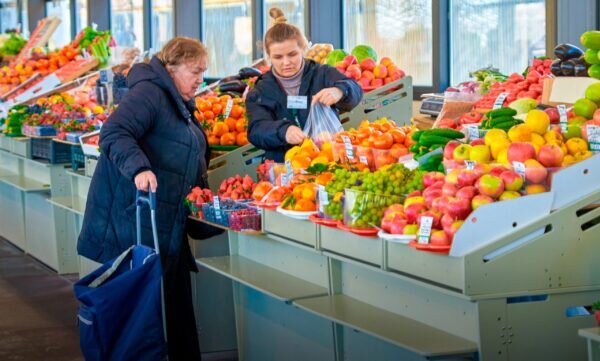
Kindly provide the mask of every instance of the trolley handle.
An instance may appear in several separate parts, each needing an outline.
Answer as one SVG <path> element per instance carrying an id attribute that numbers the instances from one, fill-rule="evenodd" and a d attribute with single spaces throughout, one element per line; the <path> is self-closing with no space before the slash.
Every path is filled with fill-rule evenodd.
<path id="1" fill-rule="evenodd" d="M 137 245 L 141 245 L 141 237 L 142 239 L 141 230 L 141 208 L 144 203 L 149 205 L 150 209 L 151 222 L 154 247 L 156 254 L 160 254 L 156 221 L 156 207 L 157 209 L 156 192 L 146 192 L 138 190 L 136 192 L 136 233 Z"/>

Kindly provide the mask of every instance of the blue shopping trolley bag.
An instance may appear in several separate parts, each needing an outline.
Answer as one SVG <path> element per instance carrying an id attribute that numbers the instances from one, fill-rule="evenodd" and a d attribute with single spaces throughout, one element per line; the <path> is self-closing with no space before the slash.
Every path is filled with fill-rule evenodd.
<path id="1" fill-rule="evenodd" d="M 79 281 L 74 286 L 75 295 L 80 303 L 78 314 L 80 334 L 80 346 L 86 361 L 110 361 L 134 360 L 138 361 L 167 359 L 167 350 L 163 296 L 162 273 L 155 217 L 156 207 L 156 195 L 152 192 L 147 198 L 138 192 L 136 200 L 136 223 L 137 243 L 118 256 Z M 154 249 L 141 244 L 141 208 L 143 204 L 148 204 L 150 208 Z"/>

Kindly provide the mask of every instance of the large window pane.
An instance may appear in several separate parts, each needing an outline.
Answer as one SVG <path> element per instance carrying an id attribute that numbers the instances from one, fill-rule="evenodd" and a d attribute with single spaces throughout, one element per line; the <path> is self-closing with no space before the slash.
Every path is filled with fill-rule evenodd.
<path id="1" fill-rule="evenodd" d="M 265 32 L 272 25 L 273 21 L 269 14 L 269 8 L 276 7 L 283 11 L 289 23 L 297 26 L 306 34 L 305 11 L 305 0 L 264 0 L 264 28 Z"/>
<path id="2" fill-rule="evenodd" d="M 26 0 L 21 0 L 21 23 L 22 21 L 21 27 L 23 35 L 27 38 L 29 37 L 30 32 L 28 20 L 28 1 Z"/>
<path id="3" fill-rule="evenodd" d="M 152 0 L 152 20 L 151 24 L 152 34 L 152 46 L 155 51 L 160 50 L 169 40 L 173 38 L 174 29 L 173 16 L 173 0 Z"/>
<path id="4" fill-rule="evenodd" d="M 69 0 L 54 0 L 56 1 L 46 2 L 45 5 L 46 15 L 49 17 L 53 16 L 57 17 L 62 21 L 53 34 L 49 42 L 50 48 L 60 48 L 70 43 L 72 39 L 71 32 L 71 9 Z"/>
<path id="5" fill-rule="evenodd" d="M 380 58 L 386 56 L 390 58 L 409 75 L 413 76 L 413 84 L 421 86 L 432 86 L 432 0 L 344 0 L 345 9 L 344 14 L 346 18 L 344 26 L 345 42 L 344 47 L 347 51 L 351 51 L 353 47 L 360 44 L 369 45 L 374 48 Z"/>
<path id="6" fill-rule="evenodd" d="M 10 29 L 16 29 L 18 21 L 17 0 L 0 0 L 0 33 L 4 33 Z"/>
<path id="7" fill-rule="evenodd" d="M 249 65 L 252 60 L 252 37 L 253 31 L 251 13 L 251 0 L 232 0 L 228 1 L 212 0 L 203 0 L 204 42 L 209 52 L 209 63 L 207 73 L 208 77 L 220 77 L 237 73 L 240 68 Z"/>
<path id="8" fill-rule="evenodd" d="M 76 32 L 78 33 L 83 29 L 88 26 L 88 5 L 87 7 L 88 0 L 76 0 Z"/>
<path id="9" fill-rule="evenodd" d="M 521 72 L 527 65 L 529 60 L 534 56 L 540 56 L 545 54 L 545 0 L 515 0 L 509 1 L 487 0 L 452 0 L 451 5 L 451 83 L 455 84 L 468 79 L 468 72 L 490 65 L 497 67 L 502 73 Z"/>
<path id="10" fill-rule="evenodd" d="M 143 0 L 111 0 L 111 30 L 117 44 L 124 47 L 135 47 L 142 50 L 144 46 L 143 5 Z"/>

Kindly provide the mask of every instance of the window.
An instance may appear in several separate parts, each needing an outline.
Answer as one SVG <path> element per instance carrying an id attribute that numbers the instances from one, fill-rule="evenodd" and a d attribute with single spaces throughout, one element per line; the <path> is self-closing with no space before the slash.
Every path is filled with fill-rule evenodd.
<path id="1" fill-rule="evenodd" d="M 297 26 L 301 30 L 306 34 L 305 9 L 305 0 L 264 0 L 264 33 L 272 24 L 272 20 L 269 14 L 269 8 L 276 7 L 283 11 L 289 23 Z"/>
<path id="2" fill-rule="evenodd" d="M 144 50 L 144 43 L 143 4 L 144 0 L 111 0 L 111 30 L 117 45 L 125 47 L 133 47 Z"/>
<path id="3" fill-rule="evenodd" d="M 207 73 L 207 77 L 221 77 L 237 73 L 241 67 L 250 65 L 252 60 L 253 31 L 251 14 L 252 0 L 203 0 L 204 42 L 209 52 L 209 61 Z"/>
<path id="4" fill-rule="evenodd" d="M 76 0 L 75 4 L 76 10 L 75 8 L 76 16 L 76 32 L 78 33 L 87 26 L 88 26 L 88 11 L 87 0 Z"/>
<path id="5" fill-rule="evenodd" d="M 18 15 L 17 4 L 16 0 L 0 0 L 0 33 L 4 33 L 10 29 L 16 29 L 18 22 Z"/>
<path id="6" fill-rule="evenodd" d="M 433 86 L 432 31 L 432 0 L 345 0 L 344 20 L 344 47 L 346 51 L 350 52 L 354 46 L 363 44 L 373 47 L 379 58 L 386 56 L 392 59 L 397 66 L 413 77 L 413 84 L 419 86 Z"/>
<path id="7" fill-rule="evenodd" d="M 160 50 L 169 40 L 173 38 L 174 31 L 173 14 L 173 0 L 152 0 L 151 23 L 152 38 L 151 40 L 152 48 L 156 51 Z"/>
<path id="8" fill-rule="evenodd" d="M 53 16 L 61 19 L 60 24 L 53 34 L 49 42 L 49 47 L 57 49 L 62 47 L 70 43 L 72 38 L 71 29 L 71 17 L 70 0 L 53 0 L 45 3 L 46 16 L 49 17 Z"/>
<path id="9" fill-rule="evenodd" d="M 455 84 L 468 79 L 468 72 L 490 65 L 498 68 L 502 73 L 521 72 L 532 57 L 546 55 L 546 33 L 545 0 L 515 0 L 511 1 L 485 0 L 452 0 L 450 6 L 451 84 Z"/>
<path id="10" fill-rule="evenodd" d="M 29 37 L 30 29 L 29 31 L 28 14 L 28 1 L 26 0 L 21 0 L 21 19 L 22 25 L 21 27 L 23 35 L 27 38 Z"/>

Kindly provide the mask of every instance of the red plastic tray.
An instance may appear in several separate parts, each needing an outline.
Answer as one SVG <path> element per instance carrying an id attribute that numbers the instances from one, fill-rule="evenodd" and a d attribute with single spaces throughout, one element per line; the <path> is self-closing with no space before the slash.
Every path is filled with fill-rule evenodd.
<path id="1" fill-rule="evenodd" d="M 408 245 L 418 250 L 425 251 L 440 253 L 449 253 L 451 246 L 452 245 L 443 245 L 425 244 L 421 244 L 416 241 L 411 241 Z"/>
<path id="2" fill-rule="evenodd" d="M 379 230 L 375 228 L 358 228 L 347 226 L 340 222 L 337 226 L 337 228 L 341 229 L 341 230 L 353 233 L 360 236 L 370 237 L 374 237 L 378 235 Z"/>
<path id="3" fill-rule="evenodd" d="M 309 221 L 310 221 L 316 224 L 322 225 L 328 227 L 335 228 L 339 226 L 340 221 L 336 220 L 328 219 L 320 217 L 316 214 L 312 214 L 314 215 L 309 216 Z"/>

